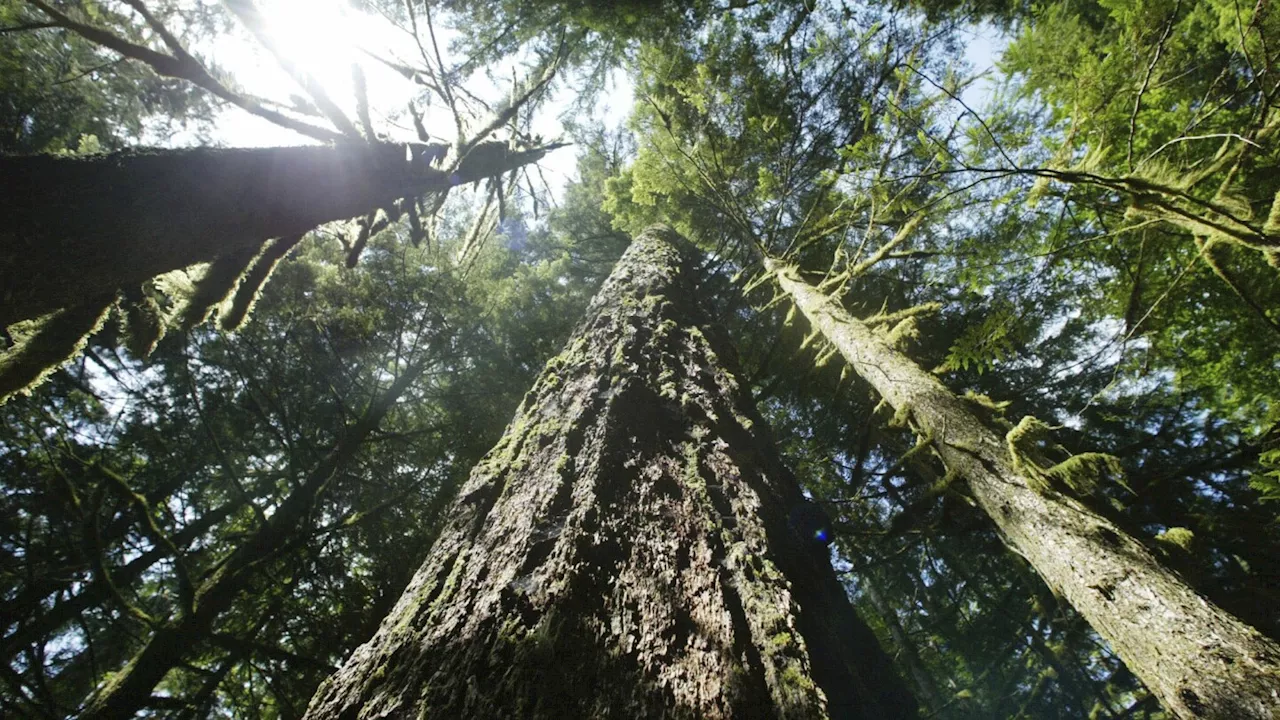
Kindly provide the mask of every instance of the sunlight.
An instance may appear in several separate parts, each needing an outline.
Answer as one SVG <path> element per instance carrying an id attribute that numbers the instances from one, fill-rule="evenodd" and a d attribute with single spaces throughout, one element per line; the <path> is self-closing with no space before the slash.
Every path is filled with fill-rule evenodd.
<path id="1" fill-rule="evenodd" d="M 386 20 L 360 12 L 339 0 L 260 0 L 254 4 L 264 20 L 266 32 L 285 60 L 310 76 L 348 117 L 356 121 L 356 105 L 351 66 L 360 65 L 366 77 L 367 91 L 375 126 L 385 130 L 385 114 L 397 111 L 402 100 L 413 93 L 412 83 L 366 56 L 360 48 L 369 48 L 386 57 L 417 50 L 408 45 L 408 37 L 398 37 Z M 247 32 L 220 34 L 205 50 L 248 94 L 280 102 L 315 119 L 319 125 L 328 125 L 314 108 L 314 101 L 281 66 L 279 60 Z M 244 146 L 289 145 L 312 142 L 303 136 L 233 108 L 227 108 L 217 124 L 212 138 L 221 144 Z"/>
<path id="2" fill-rule="evenodd" d="M 360 62 L 358 43 L 370 37 L 368 26 L 372 18 L 352 11 L 347 5 L 336 0 L 263 0 L 256 5 L 267 20 L 269 31 L 287 58 L 316 79 L 328 94 L 340 105 L 352 92 L 351 65 Z"/>

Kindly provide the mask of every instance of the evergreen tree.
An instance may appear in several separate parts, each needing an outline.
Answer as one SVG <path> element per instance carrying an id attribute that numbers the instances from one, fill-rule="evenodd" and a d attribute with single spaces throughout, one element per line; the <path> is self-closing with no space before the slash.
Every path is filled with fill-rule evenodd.
<path id="1" fill-rule="evenodd" d="M 814 326 L 895 411 L 895 416 L 920 432 L 923 444 L 938 452 L 949 471 L 965 479 L 976 500 L 997 525 L 1008 545 L 1084 616 L 1165 706 L 1178 716 L 1218 718 L 1268 718 L 1280 711 L 1280 645 L 1208 602 L 1125 531 L 1068 495 L 1083 494 L 1109 471 L 1117 473 L 1115 458 L 1095 453 L 1080 453 L 1050 467 L 1043 465 L 1043 438 L 1048 426 L 1028 415 L 1001 440 L 962 400 L 892 346 L 900 325 L 878 332 L 843 309 L 787 268 L 769 263 L 779 285 Z"/>
<path id="2" fill-rule="evenodd" d="M 421 146 L 389 144 L 223 150 L 212 149 L 129 151 L 78 158 L 43 156 L 0 157 L 0 181 L 6 189 L 4 213 L 10 218 L 0 238 L 9 250 L 0 277 L 5 290 L 0 325 L 7 325 L 65 307 L 82 297 L 112 296 L 119 290 L 135 287 L 165 272 L 219 259 L 233 263 L 209 302 L 217 303 L 230 292 L 270 239 L 298 237 L 325 222 L 354 218 L 379 208 L 409 212 L 413 197 L 443 194 L 456 185 L 499 176 L 543 157 L 544 149 L 488 157 L 478 152 L 466 156 L 452 174 L 430 164 Z"/>
<path id="3" fill-rule="evenodd" d="M 563 353 L 550 361 L 500 441 L 460 490 L 442 534 L 408 589 L 376 634 L 318 692 L 307 715 L 311 719 L 409 714 L 479 717 L 906 717 L 914 710 L 871 634 L 854 614 L 829 565 L 826 520 L 772 453 L 767 431 L 736 379 L 731 353 L 697 310 L 695 257 L 686 242 L 664 227 L 641 233 L 616 266 Z"/>

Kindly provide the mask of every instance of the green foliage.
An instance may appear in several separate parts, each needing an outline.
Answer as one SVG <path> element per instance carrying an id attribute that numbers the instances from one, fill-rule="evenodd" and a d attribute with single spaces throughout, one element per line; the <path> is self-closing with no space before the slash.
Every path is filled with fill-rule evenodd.
<path id="1" fill-rule="evenodd" d="M 1259 461 L 1263 467 L 1263 471 L 1254 475 L 1250 480 L 1250 486 L 1259 492 L 1261 501 L 1280 501 L 1280 449 L 1272 449 L 1261 454 Z"/>
<path id="2" fill-rule="evenodd" d="M 951 346 L 945 360 L 934 372 L 946 372 L 973 369 L 980 374 L 994 367 L 997 363 L 1010 357 L 1018 346 L 1017 328 L 1015 324 L 1017 317 L 1012 306 L 1004 305 L 984 317 L 976 324 L 965 329 Z"/>
<path id="3" fill-rule="evenodd" d="M 710 256 L 702 288 L 709 310 L 739 346 L 752 390 L 796 473 L 835 521 L 837 558 L 851 593 L 936 718 L 1158 716 L 1150 696 L 1097 637 L 1021 560 L 1008 556 L 996 531 L 911 427 L 911 407 L 888 419 L 864 384 L 759 273 L 760 251 L 784 260 L 887 335 L 915 338 L 903 349 L 1008 434 L 1010 458 L 1035 486 L 1084 496 L 1154 547 L 1208 598 L 1272 636 L 1280 636 L 1280 534 L 1272 501 L 1280 499 L 1280 455 L 1264 431 L 1275 422 L 1280 285 L 1258 248 L 1203 225 L 1235 215 L 1264 234 L 1279 224 L 1273 99 L 1277 14 L 1220 0 L 952 1 L 871 5 L 765 2 L 626 4 L 498 1 L 433 3 L 473 55 L 456 72 L 473 72 L 527 41 L 546 47 L 576 37 L 570 59 L 590 101 L 616 63 L 635 69 L 636 103 L 628 132 L 574 125 L 580 173 L 549 217 L 546 203 L 509 203 L 502 225 L 461 247 L 478 212 L 463 196 L 369 238 L 360 264 L 348 273 L 329 229 L 240 259 L 203 292 L 184 272 L 124 293 L 119 322 L 109 322 L 85 355 L 51 332 L 40 357 L 73 360 L 33 394 L 0 407 L 0 534 L 7 683 L 0 691 L 0 712 L 65 716 L 132 658 L 150 631 L 138 618 L 180 615 L 183 577 L 205 578 L 276 513 L 390 379 L 420 360 L 425 372 L 333 475 L 305 520 L 253 568 L 228 609 L 156 691 L 194 716 L 298 717 L 318 681 L 376 626 L 432 539 L 455 487 L 498 436 L 532 377 L 561 343 L 634 231 L 662 219 L 697 241 Z M 130 144 L 144 124 L 202 118 L 201 96 L 58 29 L 0 33 L 0 152 L 87 152 Z M 954 100 L 976 85 L 963 66 L 956 14 L 976 13 L 1013 32 L 979 123 Z M 206 324 L 165 336 L 162 318 L 183 313 L 171 300 L 202 292 L 191 317 L 223 304 L 222 334 Z M 146 31 L 93 2 L 82 7 L 138 41 Z M 5 369 L 35 337 L 15 327 Z M 25 6 L 4 8 L 0 25 L 33 20 Z M 370 2 L 391 16 L 407 20 L 403 3 Z M 1009 173 L 1005 156 L 1050 173 Z M 925 7 L 933 24 L 895 6 Z M 132 358 L 114 352 L 122 332 Z M 108 485 L 98 467 L 125 481 Z"/>
<path id="4" fill-rule="evenodd" d="M 0 144 L 0 153 L 80 152 L 117 149 L 131 143 L 146 127 L 160 135 L 169 134 L 178 125 L 192 120 L 201 125 L 208 120 L 209 101 L 184 83 L 160 77 L 140 66 L 120 61 L 118 56 L 66 30 L 55 28 L 35 28 L 23 31 L 6 31 L 0 35 Z M 0 27 L 13 28 L 38 23 L 45 18 L 24 3 L 0 4 Z"/>
<path id="5" fill-rule="evenodd" d="M 76 357 L 85 344 L 88 336 L 100 328 L 115 300 L 114 296 L 90 300 L 78 306 L 61 310 L 39 319 L 16 324 L 11 330 L 12 344 L 0 351 L 0 403 L 19 393 L 27 393 L 63 364 Z"/>

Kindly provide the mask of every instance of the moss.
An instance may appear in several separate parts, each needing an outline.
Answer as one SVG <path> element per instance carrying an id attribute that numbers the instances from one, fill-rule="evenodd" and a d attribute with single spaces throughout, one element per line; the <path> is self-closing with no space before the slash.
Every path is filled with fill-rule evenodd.
<path id="1" fill-rule="evenodd" d="M 277 266 L 302 239 L 302 234 L 290 237 L 280 238 L 270 242 L 245 273 L 236 288 L 229 306 L 219 319 L 219 324 L 224 330 L 233 331 L 239 329 L 250 315 L 261 293 L 261 289 L 267 282 Z"/>
<path id="2" fill-rule="evenodd" d="M 892 428 L 904 428 L 909 426 L 912 414 L 912 408 L 910 403 L 904 403 L 896 408 L 893 416 L 887 424 Z"/>
<path id="3" fill-rule="evenodd" d="M 780 675 L 780 680 L 784 688 L 799 690 L 808 693 L 815 692 L 817 688 L 810 676 L 802 671 L 794 662 L 785 667 Z"/>
<path id="4" fill-rule="evenodd" d="M 1023 417 L 1018 424 L 1007 432 L 1005 438 L 1007 448 L 1013 468 L 1027 479 L 1032 488 L 1042 492 L 1048 490 L 1047 479 L 1038 464 L 1029 455 L 1034 445 L 1048 435 L 1055 428 L 1029 415 Z"/>
<path id="5" fill-rule="evenodd" d="M 454 560 L 449 574 L 428 611 L 428 620 L 433 619 L 442 607 L 450 601 L 459 586 L 461 577 L 466 566 L 466 559 L 465 554 L 459 554 Z"/>
<path id="6" fill-rule="evenodd" d="M 934 314 L 941 312 L 942 304 L 935 302 L 929 302 L 907 308 L 903 310 L 887 313 L 882 308 L 880 312 L 867 318 L 862 322 L 869 326 L 897 324 L 908 318 Z"/>
<path id="7" fill-rule="evenodd" d="M 1011 401 L 996 401 L 984 394 L 976 392 L 968 389 L 961 398 L 965 400 L 987 410 L 997 413 L 1001 413 L 1011 405 Z"/>
<path id="8" fill-rule="evenodd" d="M 682 451 L 684 459 L 684 465 L 682 469 L 682 477 L 686 488 L 701 490 L 701 495 L 705 495 L 706 485 L 700 470 L 700 460 L 697 443 L 687 442 L 682 444 Z"/>
<path id="9" fill-rule="evenodd" d="M 1049 433 L 1057 428 L 1049 425 L 1031 416 L 1026 416 L 1006 434 L 1006 443 L 1014 469 L 1022 475 L 1033 489 L 1043 493 L 1055 488 L 1066 489 L 1078 495 L 1084 495 L 1096 492 L 1099 478 L 1109 475 L 1128 490 L 1123 478 L 1123 469 L 1117 457 L 1102 453 L 1081 453 L 1047 468 L 1043 467 L 1037 460 L 1039 443 L 1047 441 Z"/>
<path id="10" fill-rule="evenodd" d="M 1108 454 L 1091 452 L 1075 455 L 1045 470 L 1044 474 L 1050 479 L 1068 487 L 1078 494 L 1092 493 L 1096 490 L 1099 478 L 1106 476 L 1110 476 L 1127 489 L 1131 490 L 1123 480 L 1124 474 L 1122 465 L 1117 457 Z"/>
<path id="11" fill-rule="evenodd" d="M 60 366 L 75 357 L 84 346 L 89 336 L 101 326 L 115 300 L 114 294 L 93 300 L 76 307 L 62 310 L 40 319 L 16 324 L 9 329 L 15 340 L 15 346 L 0 354 L 0 404 L 16 393 L 29 391 Z"/>
<path id="12" fill-rule="evenodd" d="M 1183 527 L 1171 527 L 1156 536 L 1156 540 L 1168 547 L 1181 549 L 1179 550 L 1191 553 L 1195 539 L 1195 534 L 1187 528 Z"/>
<path id="13" fill-rule="evenodd" d="M 1277 191 L 1269 211 L 1268 216 L 1263 226 L 1263 232 L 1269 235 L 1280 235 L 1280 191 Z"/>
<path id="14" fill-rule="evenodd" d="M 805 337 L 802 341 L 796 353 L 800 354 L 807 350 L 821 335 L 820 331 L 815 326 Z"/>
<path id="15" fill-rule="evenodd" d="M 192 290 L 176 313 L 176 323 L 182 330 L 189 330 L 201 324 L 209 315 L 212 309 L 235 291 L 242 278 L 260 254 L 261 246 L 241 248 L 222 256 L 205 266 L 203 273 L 194 283 Z"/>
<path id="16" fill-rule="evenodd" d="M 165 333 L 164 313 L 155 297 L 158 293 L 153 282 L 149 281 L 138 287 L 124 289 L 121 306 L 125 320 L 125 344 L 130 353 L 139 358 L 144 358 L 149 356 Z"/>

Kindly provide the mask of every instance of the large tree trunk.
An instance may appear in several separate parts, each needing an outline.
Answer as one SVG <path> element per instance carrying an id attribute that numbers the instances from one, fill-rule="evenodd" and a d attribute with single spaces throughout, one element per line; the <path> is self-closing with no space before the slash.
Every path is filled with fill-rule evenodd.
<path id="1" fill-rule="evenodd" d="M 914 715 L 914 705 L 870 632 L 855 616 L 830 566 L 820 515 L 779 461 L 762 421 L 734 377 L 733 359 L 714 333 L 705 333 L 694 303 L 693 248 L 666 228 L 651 228 L 635 240 L 602 288 L 565 351 L 546 366 L 499 443 L 474 471 L 451 509 L 449 523 L 407 590 L 380 628 L 316 694 L 306 717 L 312 720 L 400 717 L 519 718 L 888 718 Z"/>
<path id="2" fill-rule="evenodd" d="M 1013 464 L 1007 444 L 971 411 L 970 407 L 864 323 L 801 278 L 794 270 L 769 263 L 779 282 L 807 318 L 892 407 L 908 416 L 931 441 L 948 467 L 966 479 L 974 497 L 995 522 L 1009 547 L 1027 560 L 1053 590 L 1068 600 L 1170 711 L 1180 718 L 1246 719 L 1271 720 L 1280 716 L 1280 646 L 1196 593 L 1183 579 L 1162 566 L 1146 547 L 1111 522 L 1070 497 L 1055 492 L 1038 490 Z"/>
<path id="3" fill-rule="evenodd" d="M 241 149 L 138 150 L 76 158 L 47 155 L 0 157 L 0 327 L 141 283 L 157 275 L 236 252 L 253 252 L 270 238 L 297 236 L 324 222 L 361 216 L 404 197 L 443 191 L 463 180 L 492 175 L 540 158 L 543 150 L 505 154 L 497 165 L 467 170 L 468 161 L 451 177 L 422 158 L 406 159 L 406 144 L 385 144 Z"/>

